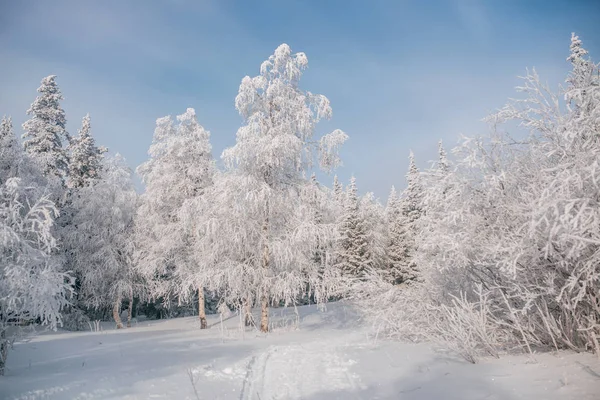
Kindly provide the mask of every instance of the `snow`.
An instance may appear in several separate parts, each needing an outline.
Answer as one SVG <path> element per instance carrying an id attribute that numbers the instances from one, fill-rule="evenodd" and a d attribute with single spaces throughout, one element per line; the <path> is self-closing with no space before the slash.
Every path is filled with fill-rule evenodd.
<path id="1" fill-rule="evenodd" d="M 209 330 L 200 330 L 195 317 L 133 323 L 133 328 L 117 331 L 111 323 L 102 323 L 102 332 L 58 332 L 42 333 L 28 341 L 17 343 L 8 360 L 6 376 L 0 380 L 0 399 L 256 399 L 527 399 L 597 399 L 600 392 L 600 361 L 592 355 L 566 352 L 538 354 L 534 360 L 527 356 L 506 356 L 499 359 L 485 359 L 479 364 L 470 364 L 440 349 L 433 349 L 427 345 L 374 340 L 367 334 L 371 329 L 361 325 L 351 307 L 342 303 L 328 304 L 326 312 L 319 312 L 315 306 L 298 307 L 299 326 L 293 309 L 271 309 L 272 332 L 267 335 L 252 331 L 239 331 L 239 316 L 233 315 L 221 324 L 218 314 L 208 316 Z"/>

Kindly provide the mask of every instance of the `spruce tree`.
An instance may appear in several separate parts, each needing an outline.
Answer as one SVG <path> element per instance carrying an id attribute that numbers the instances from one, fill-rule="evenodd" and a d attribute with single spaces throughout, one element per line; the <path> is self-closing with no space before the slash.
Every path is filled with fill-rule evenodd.
<path id="1" fill-rule="evenodd" d="M 11 117 L 4 116 L 0 124 L 0 184 L 5 183 L 9 178 L 17 176 L 17 171 L 21 156 L 21 149 L 19 148 L 17 139 L 14 134 Z"/>
<path id="2" fill-rule="evenodd" d="M 6 142 L 4 142 L 6 138 L 11 138 L 13 135 L 13 129 L 12 120 L 10 116 L 4 116 L 1 121 L 0 124 L 0 140 L 3 144 Z"/>
<path id="3" fill-rule="evenodd" d="M 103 155 L 108 150 L 103 147 L 96 147 L 91 131 L 90 117 L 88 113 L 82 120 L 82 124 L 77 137 L 73 138 L 69 147 L 71 152 L 69 166 L 69 187 L 74 188 L 80 188 L 95 179 L 99 178 Z"/>
<path id="4" fill-rule="evenodd" d="M 439 160 L 438 161 L 438 170 L 443 173 L 447 173 L 449 170 L 449 163 L 447 157 L 446 152 L 443 146 L 442 140 L 441 139 L 438 143 Z"/>
<path id="5" fill-rule="evenodd" d="M 402 204 L 402 213 L 411 225 L 419 218 L 422 212 L 422 206 L 423 190 L 420 183 L 419 172 L 414 159 L 414 155 L 411 150 L 409 157 L 409 170 L 406 176 L 407 182 L 407 188 L 405 189 Z"/>
<path id="6" fill-rule="evenodd" d="M 397 225 L 398 232 L 396 233 L 399 237 L 398 242 L 404 248 L 397 253 L 403 254 L 399 262 L 399 273 L 398 282 L 409 283 L 420 280 L 420 274 L 417 266 L 415 262 L 417 226 L 417 221 L 423 213 L 422 207 L 423 193 L 418 169 L 415 163 L 414 156 L 411 150 L 409 157 L 409 170 L 406 176 L 408 184 L 403 194 L 400 204 L 400 216 L 401 222 Z"/>
<path id="7" fill-rule="evenodd" d="M 388 240 L 386 248 L 387 263 L 387 267 L 384 274 L 388 281 L 394 284 L 401 283 L 403 275 L 403 267 L 407 257 L 406 234 L 406 230 L 404 225 L 404 219 L 400 207 L 400 202 L 394 186 L 392 186 L 386 207 L 386 218 L 388 234 Z"/>
<path id="8" fill-rule="evenodd" d="M 338 256 L 337 265 L 344 274 L 348 276 L 362 278 L 369 268 L 373 266 L 373 256 L 369 244 L 368 234 L 361 216 L 359 208 L 359 200 L 357 194 L 356 179 L 352 177 L 346 194 L 346 198 L 344 206 L 344 214 L 341 221 L 340 228 L 340 240 L 338 250 Z"/>
<path id="9" fill-rule="evenodd" d="M 41 86 L 36 90 L 40 93 L 26 113 L 32 117 L 23 124 L 24 132 L 23 136 L 24 140 L 23 145 L 26 151 L 39 165 L 45 176 L 56 176 L 64 182 L 68 171 L 68 156 L 62 142 L 70 139 L 66 130 L 66 122 L 65 113 L 60 104 L 63 97 L 57 84 L 55 75 L 51 75 L 41 80 Z"/>
<path id="10" fill-rule="evenodd" d="M 334 177 L 333 186 L 333 190 L 334 198 L 338 203 L 342 204 L 343 198 L 343 187 L 336 174 Z"/>

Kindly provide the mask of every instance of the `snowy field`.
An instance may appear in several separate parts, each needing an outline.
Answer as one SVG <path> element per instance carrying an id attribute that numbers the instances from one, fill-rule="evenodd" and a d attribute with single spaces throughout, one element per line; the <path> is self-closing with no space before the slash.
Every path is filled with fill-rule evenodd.
<path id="1" fill-rule="evenodd" d="M 596 399 L 600 398 L 600 362 L 593 355 L 568 353 L 536 355 L 536 361 L 522 355 L 490 360 L 474 365 L 428 346 L 384 341 L 375 342 L 367 336 L 367 328 L 358 328 L 357 316 L 344 304 L 331 304 L 324 313 L 313 307 L 299 307 L 299 328 L 293 309 L 273 309 L 273 332 L 267 335 L 249 331 L 242 334 L 239 330 L 239 318 L 234 315 L 221 325 L 219 316 L 210 316 L 210 330 L 200 331 L 195 317 L 139 322 L 129 329 L 117 331 L 107 322 L 100 332 L 62 332 L 41 334 L 29 341 L 17 344 L 9 354 L 7 375 L 0 379 L 0 399 L 49 399 L 358 399 Z"/>

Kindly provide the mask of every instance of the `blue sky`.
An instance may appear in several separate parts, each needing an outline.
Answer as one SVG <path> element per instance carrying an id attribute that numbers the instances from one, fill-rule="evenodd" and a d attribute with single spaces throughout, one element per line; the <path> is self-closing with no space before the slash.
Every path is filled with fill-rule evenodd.
<path id="1" fill-rule="evenodd" d="M 485 134 L 488 128 L 479 120 L 505 103 L 527 67 L 534 67 L 553 87 L 563 81 L 569 68 L 567 58 L 571 31 L 576 31 L 596 62 L 600 59 L 600 1 L 503 0 L 339 1 L 120 0 L 91 1 L 81 0 L 0 0 L 0 114 L 10 114 L 19 130 L 42 77 L 55 73 L 64 95 L 69 131 L 75 134 L 84 115 L 89 111 L 96 141 L 125 156 L 132 168 L 144 162 L 157 117 L 183 113 L 188 106 L 196 109 L 201 124 L 211 132 L 214 156 L 218 158 L 224 148 L 233 144 L 241 120 L 233 105 L 241 78 L 258 74 L 260 64 L 282 43 L 288 43 L 294 52 L 303 51 L 308 55 L 309 67 L 301 83 L 304 89 L 327 95 L 332 103 L 334 118 L 318 127 L 319 134 L 339 127 L 351 137 L 342 151 L 344 166 L 336 172 L 345 183 L 354 174 L 361 192 L 372 191 L 384 200 L 392 184 L 404 188 L 409 149 L 414 151 L 419 167 L 424 168 L 435 158 L 440 137 L 450 149 L 456 142 L 459 134 Z M 320 176 L 328 185 L 332 177 Z"/>

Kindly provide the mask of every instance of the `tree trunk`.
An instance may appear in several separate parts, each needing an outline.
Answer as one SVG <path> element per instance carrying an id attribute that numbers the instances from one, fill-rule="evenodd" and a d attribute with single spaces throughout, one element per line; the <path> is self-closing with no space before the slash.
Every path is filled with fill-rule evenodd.
<path id="1" fill-rule="evenodd" d="M 199 287 L 198 290 L 198 294 L 199 298 L 198 302 L 199 312 L 200 328 L 203 329 L 207 329 L 207 324 L 205 308 L 205 298 L 204 291 L 203 287 Z"/>
<path id="2" fill-rule="evenodd" d="M 131 327 L 131 323 L 133 308 L 133 291 L 130 292 L 128 311 L 127 318 L 127 326 L 128 328 Z"/>
<path id="3" fill-rule="evenodd" d="M 4 329 L 3 328 L 0 332 L 0 376 L 3 376 L 5 372 L 5 368 L 9 345 L 7 340 L 6 339 L 6 334 Z"/>
<path id="4" fill-rule="evenodd" d="M 268 305 L 268 291 L 265 284 L 261 298 L 261 332 L 268 332 L 268 320 L 269 316 Z M 264 239 L 263 252 L 262 266 L 265 271 L 265 275 L 267 275 L 267 271 L 269 268 L 270 261 L 270 257 L 268 241 L 268 229 L 269 221 L 267 216 L 263 225 L 263 235 Z"/>
<path id="5" fill-rule="evenodd" d="M 269 311 L 268 304 L 268 296 L 265 290 L 261 298 L 261 332 L 268 332 L 269 314 L 268 316 Z"/>
<path id="6" fill-rule="evenodd" d="M 118 329 L 122 329 L 123 328 L 123 324 L 120 316 L 121 304 L 121 298 L 119 297 L 118 296 L 114 304 L 113 311 L 113 317 L 115 321 L 117 330 Z"/>
<path id="7" fill-rule="evenodd" d="M 252 313 L 251 303 L 248 297 L 244 301 L 243 307 L 245 320 L 245 326 L 252 326 L 254 323 L 254 319 Z"/>
<path id="8" fill-rule="evenodd" d="M 269 332 L 269 292 L 265 284 L 262 295 L 260 301 L 260 332 Z M 262 266 L 264 271 L 266 277 L 270 262 L 271 261 L 269 251 L 269 217 L 267 216 L 263 225 L 263 253 Z"/>

